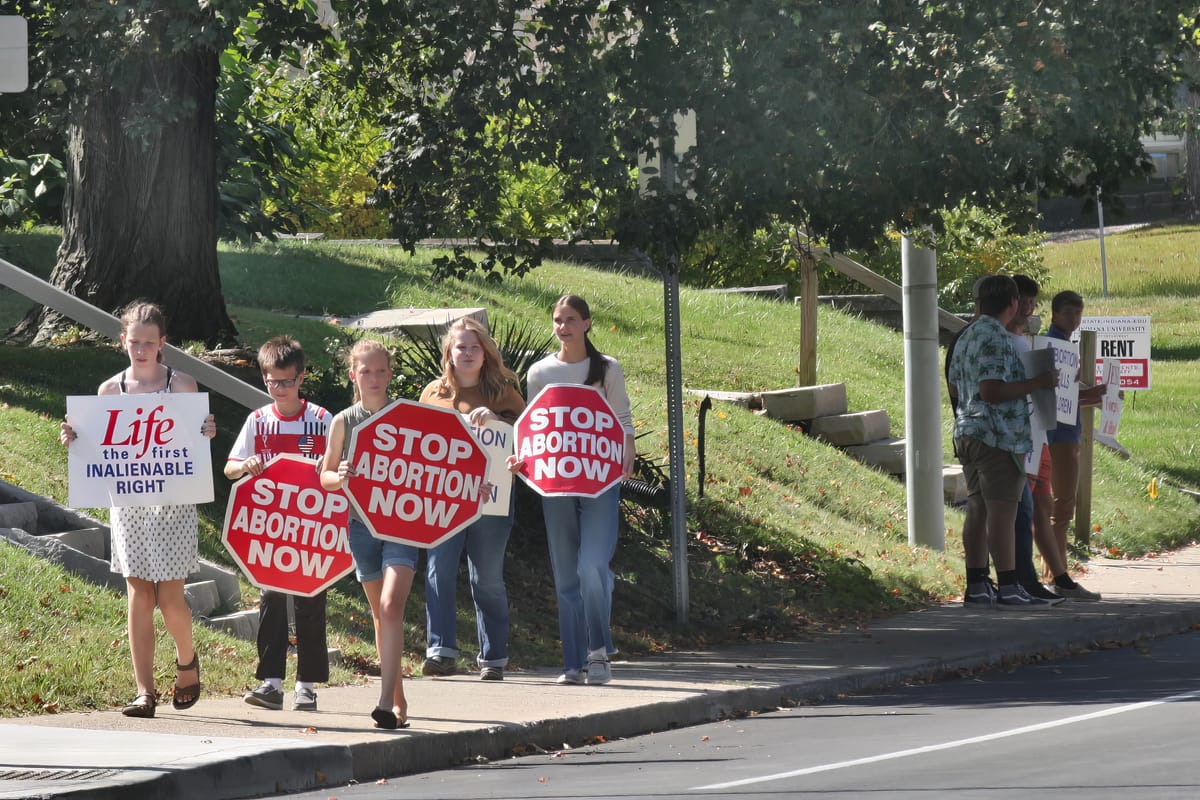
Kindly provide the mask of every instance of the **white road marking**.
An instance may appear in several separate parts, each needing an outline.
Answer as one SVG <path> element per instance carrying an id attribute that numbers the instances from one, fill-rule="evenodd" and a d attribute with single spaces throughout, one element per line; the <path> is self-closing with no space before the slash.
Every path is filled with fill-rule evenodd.
<path id="1" fill-rule="evenodd" d="M 1200 697 L 1200 689 L 1175 695 L 1158 700 L 1140 702 L 1060 719 L 945 743 L 914 748 L 862 758 L 814 766 L 791 771 L 740 780 L 694 787 L 689 791 L 697 791 L 727 789 L 842 769 L 978 744 L 1018 735 L 1055 728 L 1076 723 L 1144 709 L 1163 704 Z"/>

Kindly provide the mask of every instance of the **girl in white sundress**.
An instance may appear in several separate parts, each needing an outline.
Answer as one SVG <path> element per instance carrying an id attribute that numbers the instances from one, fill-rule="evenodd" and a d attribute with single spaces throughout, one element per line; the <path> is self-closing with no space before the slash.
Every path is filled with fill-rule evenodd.
<path id="1" fill-rule="evenodd" d="M 198 567 L 198 518 L 195 504 L 157 506 L 112 508 L 110 515 L 111 539 L 111 570 L 125 576 L 127 588 L 128 632 L 137 696 L 121 710 L 125 716 L 150 718 L 155 714 L 157 695 L 154 685 L 154 608 L 158 607 L 175 645 L 177 674 L 172 703 L 179 710 L 193 707 L 201 692 L 198 656 L 193 648 L 192 617 L 184 595 L 184 579 Z M 161 363 L 166 334 L 165 317 L 157 305 L 139 301 L 126 306 L 121 317 L 121 344 L 129 357 L 131 366 L 99 385 L 98 395 L 136 394 L 199 391 L 194 378 Z M 60 440 L 66 446 L 77 437 L 69 424 L 62 423 Z M 215 421 L 211 414 L 203 421 L 203 435 L 210 439 L 215 435 Z"/>

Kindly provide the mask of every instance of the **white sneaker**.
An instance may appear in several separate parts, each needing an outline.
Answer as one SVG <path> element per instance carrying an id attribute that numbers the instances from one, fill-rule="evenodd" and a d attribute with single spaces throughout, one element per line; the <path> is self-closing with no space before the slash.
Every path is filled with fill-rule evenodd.
<path id="1" fill-rule="evenodd" d="M 612 679 L 610 662 L 606 658 L 602 659 L 588 660 L 586 681 L 587 685 L 601 685 L 609 683 Z"/>
<path id="2" fill-rule="evenodd" d="M 583 672 L 580 670 L 567 670 L 556 679 L 556 684 L 561 685 L 584 685 L 585 679 Z"/>

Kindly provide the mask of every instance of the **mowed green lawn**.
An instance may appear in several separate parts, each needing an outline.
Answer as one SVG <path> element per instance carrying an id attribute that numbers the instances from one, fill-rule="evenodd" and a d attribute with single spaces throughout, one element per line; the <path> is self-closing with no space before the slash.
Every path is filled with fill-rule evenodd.
<path id="1" fill-rule="evenodd" d="M 716 405 L 706 417 L 704 496 L 698 489 L 699 397 L 688 395 L 684 407 L 692 624 L 673 625 L 670 541 L 661 520 L 632 511 L 615 563 L 614 632 L 623 653 L 801 635 L 947 599 L 961 590 L 961 513 L 946 508 L 945 553 L 908 546 L 904 486 L 795 430 L 729 405 Z M 582 293 L 593 306 L 595 343 L 621 360 L 628 376 L 641 453 L 663 462 L 667 449 L 660 280 L 562 263 L 547 264 L 524 279 L 495 282 L 429 279 L 432 254 L 421 250 L 414 258 L 386 247 L 280 243 L 220 249 L 222 280 L 232 315 L 249 347 L 284 331 L 301 337 L 318 368 L 328 365 L 325 342 L 337 329 L 301 315 L 347 316 L 383 307 L 485 307 L 493 321 L 528 322 L 549 332 L 549 306 L 563 292 Z M 1198 484 L 1194 454 L 1196 373 L 1195 274 L 1185 271 L 1165 281 L 1179 290 L 1119 293 L 1110 272 L 1110 302 L 1102 306 L 1085 280 L 1088 243 L 1046 248 L 1055 275 L 1046 289 L 1081 288 L 1095 313 L 1155 315 L 1154 390 L 1129 401 L 1120 439 L 1135 452 L 1131 462 L 1097 452 L 1094 549 L 1146 553 L 1193 540 L 1200 534 L 1200 506 L 1167 486 L 1155 500 L 1146 493 L 1150 479 Z M 103 592 L 15 554 L 0 561 L 0 661 L 16 665 L 39 653 L 46 664 L 74 663 L 65 641 L 103 642 L 102 677 L 61 676 L 56 668 L 24 671 L 19 692 L 0 698 L 0 714 L 29 713 L 47 702 L 61 709 L 106 706 L 126 699 L 127 669 L 120 604 Z M 88 393 L 123 364 L 115 348 L 67 342 L 46 350 L 0 345 L 0 476 L 33 491 L 66 500 L 66 460 L 55 438 L 67 395 Z M 797 306 L 683 288 L 681 297 L 684 381 L 691 389 L 760 391 L 794 386 L 799 323 Z M 886 409 L 895 436 L 904 435 L 902 336 L 849 315 L 822 309 L 819 320 L 818 381 L 846 383 L 851 410 Z M 514 531 L 508 567 L 513 619 L 511 646 L 515 667 L 555 663 L 556 631 L 544 542 L 533 529 Z M 357 585 L 344 580 L 331 595 L 330 638 L 360 668 L 371 669 L 370 622 Z M 242 692 L 252 681 L 253 645 L 204 632 L 215 659 L 205 665 L 206 685 L 218 692 Z M 47 276 L 53 261 L 56 231 L 0 234 L 0 256 Z M 202 508 L 202 551 L 210 558 L 229 561 L 218 540 L 228 483 L 216 475 L 217 501 Z M 219 428 L 213 460 L 220 464 L 246 411 L 215 397 Z M 419 580 L 409 610 L 407 643 L 412 664 L 422 656 L 425 638 Z M 0 326 L 10 327 L 29 304 L 0 289 Z M 464 586 L 460 591 L 459 632 L 469 654 L 474 627 Z M 36 597 L 1 590 L 40 571 Z M 23 634 L 29 602 L 40 603 L 39 627 Z M 1200 236 L 1186 228 L 1180 253 Z M 1116 236 L 1109 243 L 1110 266 L 1120 251 Z M 1159 362 L 1160 346 L 1177 357 Z M 943 427 L 949 435 L 949 410 L 943 406 Z M 1151 271 L 1139 285 L 1157 285 Z M 336 680 L 354 680 L 347 669 Z"/>

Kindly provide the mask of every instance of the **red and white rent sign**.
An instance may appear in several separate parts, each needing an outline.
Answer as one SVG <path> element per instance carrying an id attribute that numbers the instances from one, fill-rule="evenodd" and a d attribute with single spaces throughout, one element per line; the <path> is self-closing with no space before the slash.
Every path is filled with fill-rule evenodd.
<path id="1" fill-rule="evenodd" d="M 295 454 L 282 454 L 274 457 L 259 476 L 247 475 L 233 485 L 227 507 L 222 542 L 251 582 L 260 588 L 311 597 L 328 588 L 355 568 L 348 541 L 349 501 L 341 491 L 328 492 L 320 486 L 317 461 Z"/>
<path id="2" fill-rule="evenodd" d="M 541 494 L 547 496 L 566 495 L 595 497 L 621 481 L 626 442 L 624 429 L 607 400 L 599 390 L 589 386 L 573 384 L 549 384 L 531 401 L 514 425 L 517 460 L 522 461 L 521 477 Z"/>
<path id="3" fill-rule="evenodd" d="M 348 459 L 356 475 L 346 482 L 345 493 L 374 537 L 391 540 L 426 548 L 435 546 L 481 517 L 482 490 L 490 459 L 458 412 L 402 399 L 388 405 L 352 432 Z"/>

